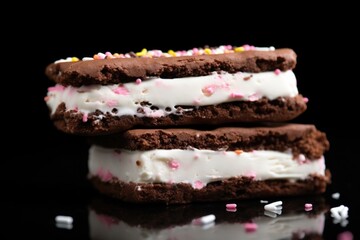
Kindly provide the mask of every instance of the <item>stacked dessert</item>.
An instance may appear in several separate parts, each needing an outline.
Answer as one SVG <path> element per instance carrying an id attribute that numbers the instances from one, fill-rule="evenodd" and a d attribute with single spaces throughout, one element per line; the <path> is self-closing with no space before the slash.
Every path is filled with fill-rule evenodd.
<path id="1" fill-rule="evenodd" d="M 165 53 L 159 50 L 122 54 L 100 53 L 91 58 L 69 58 L 60 60 L 46 67 L 46 75 L 57 84 L 49 88 L 45 101 L 50 109 L 53 122 L 57 128 L 68 133 L 86 136 L 92 144 L 89 153 L 89 179 L 100 192 L 128 202 L 160 202 L 168 204 L 239 199 L 316 194 L 324 192 L 330 180 L 330 174 L 325 166 L 323 154 L 330 148 L 325 133 L 318 131 L 313 125 L 285 123 L 305 112 L 307 99 L 298 93 L 296 78 L 292 70 L 296 67 L 296 53 L 291 49 L 260 48 L 246 45 L 240 47 L 222 46 L 215 48 L 195 48 L 191 50 Z"/>

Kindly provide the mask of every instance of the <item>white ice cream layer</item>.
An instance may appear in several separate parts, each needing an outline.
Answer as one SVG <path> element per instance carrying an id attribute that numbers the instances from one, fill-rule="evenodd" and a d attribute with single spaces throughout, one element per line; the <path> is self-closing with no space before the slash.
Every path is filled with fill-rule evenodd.
<path id="1" fill-rule="evenodd" d="M 317 160 L 308 160 L 301 154 L 298 159 L 294 159 L 293 155 L 290 151 L 286 152 L 263 150 L 247 152 L 202 150 L 195 149 L 187 150 L 176 149 L 166 150 L 134 151 L 107 149 L 94 145 L 89 149 L 89 170 L 91 175 L 98 176 L 104 181 L 108 181 L 115 177 L 124 182 L 145 183 L 190 183 L 195 188 L 202 188 L 208 183 L 233 177 L 248 176 L 256 180 L 279 179 L 305 179 L 311 174 L 325 175 L 325 165 L 323 156 Z"/>
<path id="2" fill-rule="evenodd" d="M 247 232 L 244 224 L 238 223 L 222 223 L 209 226 L 201 226 L 190 224 L 179 226 L 172 226 L 168 228 L 156 229 L 143 228 L 138 226 L 131 226 L 122 221 L 110 224 L 104 221 L 104 215 L 98 215 L 92 210 L 90 210 L 89 217 L 90 239 L 102 239 L 106 240 L 121 239 L 126 236 L 126 239 L 146 239 L 148 240 L 163 239 L 224 239 L 228 240 L 235 239 L 292 239 L 294 236 L 303 237 L 307 234 L 318 234 L 322 236 L 325 224 L 325 218 L 324 213 L 310 217 L 306 214 L 297 214 L 282 216 L 281 215 L 275 218 L 263 217 L 253 218 L 252 222 L 258 225 L 256 230 L 252 232 Z"/>
<path id="3" fill-rule="evenodd" d="M 225 72 L 212 74 L 207 76 L 191 77 L 168 79 L 154 78 L 144 81 L 139 79 L 135 82 L 118 85 L 99 85 L 83 86 L 78 88 L 70 86 L 66 87 L 59 85 L 49 88 L 46 100 L 53 114 L 61 103 L 65 103 L 67 110 L 75 110 L 85 115 L 99 110 L 105 113 L 110 113 L 115 116 L 132 115 L 140 117 L 158 117 L 165 116 L 172 113 L 181 114 L 181 111 L 191 111 L 197 106 L 214 105 L 227 102 L 238 101 L 255 101 L 263 97 L 273 100 L 279 97 L 295 97 L 298 93 L 296 78 L 293 72 L 289 71 L 281 72 L 276 71 L 272 72 L 250 73 L 238 72 L 233 74 Z M 179 111 L 178 105 L 185 106 L 190 107 Z"/>

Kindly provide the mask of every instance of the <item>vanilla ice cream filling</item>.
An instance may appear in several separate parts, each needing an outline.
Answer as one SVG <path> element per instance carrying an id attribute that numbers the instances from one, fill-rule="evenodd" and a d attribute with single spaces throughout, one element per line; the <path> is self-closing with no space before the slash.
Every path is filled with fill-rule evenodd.
<path id="1" fill-rule="evenodd" d="M 128 239 L 213 239 L 225 239 L 229 240 L 234 239 L 293 239 L 295 235 L 300 239 L 304 237 L 308 234 L 315 234 L 322 235 L 325 227 L 325 213 L 310 217 L 306 213 L 296 214 L 281 215 L 275 218 L 270 218 L 265 216 L 252 219 L 251 222 L 257 225 L 256 231 L 250 232 L 246 231 L 245 223 L 230 223 L 226 222 L 211 224 L 200 226 L 189 223 L 184 225 L 171 226 L 167 228 L 158 229 L 154 228 L 147 228 L 136 226 L 132 226 L 122 221 L 109 221 L 112 219 L 110 216 L 97 214 L 94 210 L 90 210 L 89 215 L 89 221 L 90 235 L 91 239 L 102 239 L 106 240 L 115 239 L 120 239 L 125 236 Z"/>
<path id="2" fill-rule="evenodd" d="M 66 111 L 74 110 L 85 115 L 92 113 L 99 109 L 104 114 L 108 113 L 115 116 L 131 115 L 141 117 L 159 117 L 171 114 L 182 114 L 183 111 L 191 111 L 200 106 L 214 105 L 234 101 L 255 101 L 264 97 L 271 100 L 281 97 L 295 97 L 298 93 L 296 78 L 292 70 L 282 72 L 278 71 L 256 73 L 236 72 L 238 73 L 216 72 L 207 76 L 190 77 L 169 79 L 156 78 L 152 78 L 142 81 L 139 79 L 130 83 L 106 85 L 94 85 L 78 87 L 56 85 L 48 89 L 48 93 L 45 99 L 53 115 L 60 103 L 65 103 Z M 101 114 L 99 118 L 104 117 Z"/>
<path id="3" fill-rule="evenodd" d="M 211 182 L 227 179 L 233 177 L 240 177 L 245 176 L 253 178 L 254 180 L 285 179 L 295 180 L 300 179 L 306 179 L 312 174 L 325 176 L 325 163 L 323 157 L 315 160 L 309 160 L 301 153 L 295 160 L 291 151 L 282 152 L 269 150 L 261 150 L 248 152 L 236 151 L 222 151 L 191 149 L 185 150 L 181 149 L 138 151 L 131 151 L 123 149 L 109 149 L 94 145 L 89 149 L 89 171 L 92 176 L 97 176 L 104 181 L 109 181 L 114 177 L 124 182 L 143 183 L 190 183 L 194 188 L 199 189 Z"/>

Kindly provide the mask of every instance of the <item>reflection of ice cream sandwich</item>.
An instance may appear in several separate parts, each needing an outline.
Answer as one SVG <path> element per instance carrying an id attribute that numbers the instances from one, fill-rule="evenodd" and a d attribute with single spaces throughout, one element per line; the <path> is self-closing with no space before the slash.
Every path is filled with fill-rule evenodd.
<path id="1" fill-rule="evenodd" d="M 300 198 L 283 198 L 283 209 L 281 214 L 274 217 L 270 217 L 264 214 L 264 204 L 259 201 L 254 201 L 244 200 L 237 202 L 237 208 L 236 212 L 228 212 L 225 208 L 225 204 L 221 203 L 165 206 L 157 205 L 156 206 L 127 204 L 102 198 L 94 199 L 89 208 L 89 230 L 91 239 L 102 239 L 106 240 L 117 239 L 210 239 L 322 239 L 325 222 L 325 214 L 329 208 L 324 199 L 319 196 L 314 197 Z M 216 219 L 212 224 L 200 225 L 194 224 L 194 220 L 210 214 L 215 215 Z M 312 203 L 314 207 L 311 211 L 305 211 L 304 208 L 305 203 Z M 246 226 L 251 222 L 257 229 L 249 230 Z"/>
<path id="2" fill-rule="evenodd" d="M 261 127 L 225 127 L 212 130 L 176 129 L 137 129 L 129 130 L 121 134 L 98 137 L 92 138 L 95 144 L 91 147 L 89 157 L 89 172 L 90 178 L 96 188 L 102 193 L 128 202 L 157 202 L 169 204 L 205 201 L 222 201 L 227 200 L 316 194 L 324 192 L 330 179 L 330 173 L 326 169 L 323 154 L 328 149 L 329 145 L 325 134 L 317 130 L 313 125 L 297 124 L 268 124 Z"/>
<path id="3" fill-rule="evenodd" d="M 174 52 L 170 55 L 157 50 L 133 55 L 97 54 L 94 60 L 85 59 L 81 61 L 71 58 L 51 64 L 46 69 L 47 76 L 58 84 L 48 89 L 48 93 L 45 99 L 51 111 L 51 117 L 57 127 L 65 132 L 90 135 L 118 132 L 137 127 L 163 128 L 164 127 L 207 124 L 209 125 L 238 122 L 281 121 L 286 121 L 296 117 L 306 110 L 307 99 L 302 97 L 298 92 L 296 78 L 292 70 L 296 65 L 296 55 L 293 50 L 289 49 L 258 48 L 247 46 L 236 48 L 229 46 L 222 46 L 217 48 L 213 48 Z"/>

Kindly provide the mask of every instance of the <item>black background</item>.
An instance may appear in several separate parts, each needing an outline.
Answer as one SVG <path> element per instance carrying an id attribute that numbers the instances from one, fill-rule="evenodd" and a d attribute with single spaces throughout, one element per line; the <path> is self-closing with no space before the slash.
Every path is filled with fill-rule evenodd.
<path id="1" fill-rule="evenodd" d="M 4 105 L 1 122 L 5 153 L 2 159 L 3 164 L 1 177 L 5 193 L 2 200 L 8 207 L 9 212 L 17 212 L 11 216 L 16 221 L 26 225 L 28 216 L 46 218 L 50 218 L 62 210 L 67 211 L 74 205 L 81 205 L 93 192 L 86 180 L 87 146 L 81 137 L 67 135 L 55 129 L 50 121 L 47 108 L 43 99 L 49 86 L 54 84 L 43 75 L 46 65 L 58 59 L 73 56 L 91 56 L 98 52 L 118 52 L 141 51 L 142 48 L 168 50 L 180 50 L 207 45 L 214 46 L 225 44 L 236 45 L 249 44 L 257 46 L 273 46 L 277 48 L 288 47 L 294 49 L 298 56 L 298 64 L 294 71 L 297 77 L 299 91 L 310 100 L 306 112 L 294 120 L 294 122 L 315 124 L 319 130 L 326 132 L 331 145 L 331 150 L 325 154 L 326 162 L 333 175 L 332 190 L 344 193 L 348 205 L 352 205 L 350 214 L 358 209 L 352 196 L 359 188 L 358 171 L 354 166 L 358 163 L 359 129 L 358 82 L 359 82 L 357 57 L 358 53 L 355 29 L 354 15 L 349 14 L 341 18 L 337 16 L 335 7 L 330 13 L 321 9 L 306 9 L 295 15 L 292 10 L 280 12 L 275 9 L 267 11 L 266 17 L 252 9 L 240 10 L 232 9 L 231 5 L 217 9 L 222 15 L 215 11 L 216 6 L 206 7 L 201 11 L 190 8 L 171 8 L 164 12 L 158 9 L 149 9 L 141 14 L 134 9 L 114 9 L 110 12 L 99 9 L 81 14 L 76 11 L 53 15 L 51 11 L 39 12 L 35 19 L 30 14 L 24 15 L 18 14 L 20 21 L 5 27 L 3 57 L 2 80 L 5 84 L 1 98 Z M 31 230 L 43 229 L 44 233 L 51 232 L 51 224 L 38 221 L 39 225 Z M 246 16 L 242 13 L 253 13 Z M 124 11 L 131 14 L 123 15 Z"/>

